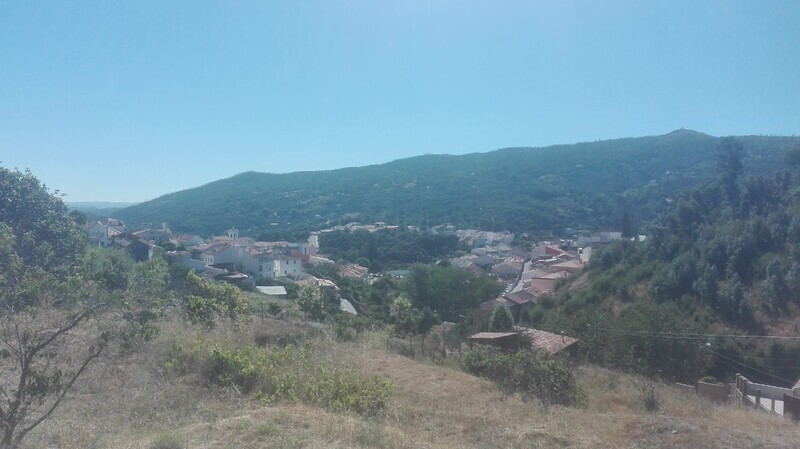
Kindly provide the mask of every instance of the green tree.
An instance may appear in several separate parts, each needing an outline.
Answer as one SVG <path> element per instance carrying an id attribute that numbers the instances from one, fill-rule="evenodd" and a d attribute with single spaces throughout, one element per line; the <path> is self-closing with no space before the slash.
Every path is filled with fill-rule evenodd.
<path id="1" fill-rule="evenodd" d="M 318 286 L 310 283 L 308 283 L 301 288 L 298 294 L 297 303 L 306 318 L 316 321 L 321 320 L 324 316 L 324 302 L 322 292 Z"/>
<path id="2" fill-rule="evenodd" d="M 504 305 L 496 307 L 492 312 L 489 324 L 489 331 L 494 332 L 509 332 L 513 331 L 514 322 L 513 321 L 513 317 L 509 309 Z"/>
<path id="3" fill-rule="evenodd" d="M 740 141 L 732 137 L 725 137 L 720 140 L 718 148 L 717 163 L 718 174 L 720 182 L 726 194 L 728 201 L 731 206 L 735 210 L 737 205 L 739 196 L 738 179 L 743 169 L 742 159 L 744 152 L 743 146 Z"/>
<path id="4" fill-rule="evenodd" d="M 413 335 L 417 332 L 420 319 L 420 314 L 418 310 L 413 308 L 411 301 L 404 296 L 400 296 L 393 301 L 391 308 L 391 314 L 394 319 L 394 324 L 395 334 L 399 337 L 409 339 L 411 351 L 413 352 Z"/>
<path id="5" fill-rule="evenodd" d="M 785 163 L 789 166 L 793 168 L 800 168 L 800 144 L 796 144 L 786 151 L 785 156 Z"/>
<path id="6" fill-rule="evenodd" d="M 429 307 L 425 306 L 419 315 L 419 318 L 416 324 L 416 334 L 421 335 L 421 348 L 424 353 L 424 347 L 425 337 L 435 325 L 439 324 L 441 321 L 437 313 L 433 311 Z"/>
<path id="7" fill-rule="evenodd" d="M 215 282 L 197 275 L 194 271 L 190 271 L 186 277 L 188 293 L 183 299 L 184 309 L 188 318 L 192 323 L 201 324 L 209 327 L 213 326 L 215 317 L 219 315 L 226 316 L 234 321 L 247 312 L 247 303 L 243 293 L 235 286 L 228 284 Z"/>
<path id="8" fill-rule="evenodd" d="M 16 447 L 29 432 L 50 417 L 90 364 L 107 350 L 111 335 L 110 331 L 104 328 L 108 321 L 112 303 L 106 298 L 100 299 L 81 280 L 68 280 L 61 283 L 45 273 L 39 272 L 36 280 L 27 276 L 18 283 L 18 288 L 34 288 L 36 293 L 28 297 L 28 305 L 19 309 L 14 307 L 21 290 L 11 291 L 5 290 L 0 298 L 1 313 L 0 324 L 0 337 L 3 341 L 0 393 L 0 427 L 3 433 L 0 447 Z M 61 301 L 74 302 L 68 312 L 56 305 Z M 66 288 L 74 289 L 66 298 L 61 292 Z"/>
<path id="9" fill-rule="evenodd" d="M 627 211 L 625 211 L 622 218 L 622 237 L 633 237 L 634 233 L 633 228 L 630 217 Z"/>
<path id="10" fill-rule="evenodd" d="M 68 216 L 68 211 L 60 197 L 56 196 L 57 192 L 52 192 L 28 171 L 10 170 L 0 167 L 0 221 L 8 226 L 15 238 L 13 250 L 26 266 L 38 267 L 63 276 L 69 273 L 80 260 L 85 244 L 84 234 L 75 221 Z"/>
<path id="11" fill-rule="evenodd" d="M 0 447 L 17 447 L 29 432 L 51 417 L 73 387 L 94 361 L 113 350 L 128 346 L 139 338 L 152 336 L 153 303 L 165 295 L 164 285 L 165 265 L 158 262 L 139 268 L 126 264 L 118 265 L 71 260 L 68 252 L 64 260 L 68 267 L 54 266 L 55 261 L 62 260 L 59 253 L 65 247 L 51 246 L 57 250 L 43 259 L 38 251 L 26 252 L 31 248 L 41 248 L 43 244 L 34 241 L 22 246 L 18 245 L 14 228 L 0 221 L 0 307 L 0 384 Z M 25 239 L 33 239 L 33 234 L 19 227 Z M 17 254 L 17 248 L 22 248 L 24 255 Z M 30 209 L 36 209 L 38 204 L 29 204 Z"/>
<path id="12" fill-rule="evenodd" d="M 403 286 L 412 302 L 414 307 L 421 309 L 427 306 L 436 311 L 442 319 L 449 321 L 458 321 L 481 303 L 499 294 L 502 290 L 502 286 L 496 281 L 486 276 L 478 276 L 469 271 L 457 266 L 423 265 L 413 265 L 410 274 L 403 282 Z"/>

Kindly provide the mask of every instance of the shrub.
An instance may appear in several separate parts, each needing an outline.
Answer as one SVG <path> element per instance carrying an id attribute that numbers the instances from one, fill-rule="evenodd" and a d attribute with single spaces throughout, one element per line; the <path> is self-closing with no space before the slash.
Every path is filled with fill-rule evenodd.
<path id="1" fill-rule="evenodd" d="M 259 373 L 256 366 L 250 356 L 238 350 L 234 351 L 224 351 L 218 348 L 214 347 L 210 351 L 210 361 L 209 365 L 204 373 L 205 378 L 218 385 L 225 386 L 235 386 L 239 387 L 246 393 L 252 391 L 259 377 Z"/>
<path id="2" fill-rule="evenodd" d="M 277 316 L 283 311 L 282 307 L 279 304 L 272 302 L 268 304 L 267 309 L 267 313 L 273 316 Z"/>
<path id="3" fill-rule="evenodd" d="M 164 367 L 171 373 L 182 375 L 199 372 L 207 384 L 235 388 L 244 394 L 254 392 L 256 396 L 266 401 L 297 401 L 341 412 L 351 412 L 366 416 L 374 416 L 382 413 L 391 394 L 391 384 L 376 376 L 366 378 L 345 367 L 333 366 L 324 366 L 318 361 L 311 346 L 296 347 L 292 345 L 281 347 L 269 346 L 259 347 L 251 345 L 233 349 L 224 349 L 215 346 L 208 349 L 195 348 L 188 350 L 182 346 L 176 345 L 168 351 Z"/>
<path id="4" fill-rule="evenodd" d="M 660 410 L 662 406 L 662 400 L 660 396 L 655 389 L 654 385 L 650 383 L 646 383 L 642 388 L 640 399 L 642 405 L 646 411 L 650 412 L 654 412 Z"/>
<path id="5" fill-rule="evenodd" d="M 150 446 L 150 449 L 185 449 L 185 444 L 182 438 L 177 435 L 169 433 L 162 433 L 155 438 Z"/>
<path id="6" fill-rule="evenodd" d="M 701 382 L 712 384 L 723 384 L 723 382 L 720 382 L 716 377 L 712 376 L 705 376 L 698 380 Z"/>
<path id="7" fill-rule="evenodd" d="M 494 348 L 479 348 L 467 353 L 461 360 L 461 368 L 472 374 L 486 378 L 495 382 L 505 391 L 510 393 L 517 392 L 537 398 L 544 404 L 578 405 L 584 402 L 584 395 L 567 363 L 563 359 L 555 358 L 533 350 L 522 350 L 512 354 L 501 352 Z"/>

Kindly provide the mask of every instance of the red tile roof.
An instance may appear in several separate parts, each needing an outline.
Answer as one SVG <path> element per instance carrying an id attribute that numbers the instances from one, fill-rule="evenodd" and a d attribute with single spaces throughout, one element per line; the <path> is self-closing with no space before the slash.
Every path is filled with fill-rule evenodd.
<path id="1" fill-rule="evenodd" d="M 533 347 L 542 350 L 551 354 L 555 354 L 563 350 L 576 343 L 578 339 L 572 337 L 550 333 L 545 331 L 529 328 L 522 328 L 522 334 L 530 338 L 532 343 Z"/>
<path id="2" fill-rule="evenodd" d="M 515 332 L 481 332 L 470 336 L 470 339 L 494 339 L 503 338 L 519 334 Z"/>
<path id="3" fill-rule="evenodd" d="M 502 297 L 507 300 L 508 300 L 520 305 L 529 302 L 535 302 L 537 298 L 536 296 L 524 290 L 516 292 L 507 294 Z"/>

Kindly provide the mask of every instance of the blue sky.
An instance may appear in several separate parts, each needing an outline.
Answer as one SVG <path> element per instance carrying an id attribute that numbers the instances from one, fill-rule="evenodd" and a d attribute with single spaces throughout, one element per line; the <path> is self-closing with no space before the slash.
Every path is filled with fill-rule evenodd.
<path id="1" fill-rule="evenodd" d="M 29 168 L 50 187 L 66 192 L 68 201 L 141 201 L 247 171 L 285 172 L 367 165 L 427 153 L 463 154 L 513 146 L 535 146 L 667 133 L 682 126 L 715 135 L 763 134 L 792 135 L 800 133 L 800 1 L 447 1 L 204 1 L 68 2 L 0 0 L 0 160 L 5 167 Z"/>

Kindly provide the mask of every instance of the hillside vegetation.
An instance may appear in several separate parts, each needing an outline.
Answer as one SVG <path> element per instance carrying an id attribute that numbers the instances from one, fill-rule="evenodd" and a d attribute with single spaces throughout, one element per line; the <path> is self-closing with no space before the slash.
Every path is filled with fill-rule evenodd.
<path id="1" fill-rule="evenodd" d="M 800 162 L 800 145 L 786 154 L 787 170 L 760 176 L 744 176 L 748 162 L 742 157 L 745 150 L 737 140 L 727 139 L 720 143 L 714 181 L 676 195 L 673 209 L 646 229 L 647 240 L 643 242 L 620 241 L 595 254 L 586 271 L 580 276 L 562 285 L 555 298 L 540 302 L 534 314 L 538 325 L 570 332 L 581 338 L 584 349 L 596 362 L 655 375 L 661 373 L 676 379 L 693 380 L 705 373 L 728 379 L 736 371 L 765 383 L 790 386 L 800 377 L 800 343 L 796 340 L 800 310 L 800 177 L 797 172 Z M 757 338 L 769 334 L 778 338 Z"/>
<path id="2" fill-rule="evenodd" d="M 396 224 L 430 226 L 449 222 L 461 228 L 520 231 L 537 230 L 560 230 L 567 226 L 595 229 L 605 227 L 618 228 L 624 212 L 628 211 L 635 223 L 649 221 L 668 208 L 667 200 L 678 190 L 713 179 L 715 150 L 720 139 L 690 130 L 680 130 L 661 136 L 623 139 L 539 148 L 509 148 L 491 152 L 458 156 L 426 155 L 379 165 L 328 171 L 275 174 L 248 172 L 199 187 L 166 195 L 119 211 L 116 215 L 134 226 L 158 225 L 166 221 L 174 230 L 211 235 L 234 226 L 253 236 L 287 237 L 347 221 L 383 221 Z M 778 137 L 743 137 L 747 170 L 753 174 L 773 171 L 781 165 L 784 151 L 798 138 Z"/>
<path id="3" fill-rule="evenodd" d="M 383 414 L 366 416 L 292 400 L 267 401 L 232 387 L 208 385 L 199 374 L 177 374 L 164 367 L 175 355 L 167 348 L 204 346 L 245 349 L 260 335 L 299 332 L 289 323 L 269 320 L 234 330 L 223 325 L 211 332 L 166 325 L 160 337 L 124 361 L 107 361 L 92 370 L 60 412 L 31 435 L 25 447 L 142 449 L 217 448 L 474 448 L 659 448 L 695 447 L 727 449 L 738 448 L 794 448 L 800 432 L 790 420 L 748 409 L 717 405 L 664 386 L 648 384 L 645 379 L 589 366 L 577 369 L 577 381 L 586 393 L 585 404 L 579 407 L 550 406 L 544 409 L 538 402 L 507 394 L 490 382 L 449 367 L 425 363 L 387 352 L 375 333 L 352 343 L 338 343 L 323 334 L 311 339 L 326 347 L 318 360 L 333 367 L 346 366 L 366 376 L 378 375 L 392 385 Z M 659 411 L 649 412 L 642 403 L 643 389 L 651 385 L 659 402 Z"/>
<path id="4" fill-rule="evenodd" d="M 0 356 L 0 448 L 143 448 L 147 449 L 293 447 L 483 448 L 502 447 L 630 447 L 789 448 L 797 442 L 798 429 L 791 421 L 750 410 L 713 405 L 659 383 L 590 366 L 572 367 L 567 360 L 531 350 L 510 354 L 487 350 L 470 351 L 431 327 L 440 317 L 454 320 L 486 298 L 498 294 L 496 282 L 447 265 L 415 265 L 400 286 L 388 279 L 372 291 L 379 298 L 369 309 L 388 314 L 393 324 L 365 321 L 330 308 L 306 309 L 309 290 L 319 303 L 324 297 L 317 287 L 308 284 L 297 293 L 297 301 L 270 302 L 267 312 L 283 318 L 254 317 L 247 301 L 255 296 L 157 259 L 137 263 L 123 250 L 84 247 L 76 222 L 60 200 L 28 173 L 0 170 L 4 199 L 0 207 L 0 335 L 4 344 Z M 612 268 L 619 258 L 613 251 L 601 253 L 598 270 Z M 343 283 L 342 290 L 356 297 L 367 292 Z M 300 313 L 319 322 L 297 320 Z M 665 321 L 661 315 L 651 314 L 647 319 Z M 669 360 L 680 353 L 661 353 Z M 457 288 L 469 285 L 468 296 Z"/>

